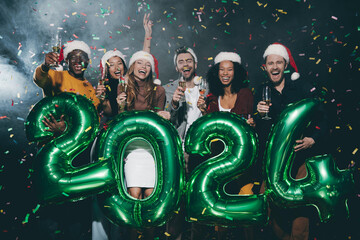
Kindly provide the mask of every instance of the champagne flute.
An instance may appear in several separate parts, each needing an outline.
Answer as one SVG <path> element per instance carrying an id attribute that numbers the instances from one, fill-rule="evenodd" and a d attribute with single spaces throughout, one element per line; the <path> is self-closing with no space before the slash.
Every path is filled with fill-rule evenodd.
<path id="1" fill-rule="evenodd" d="M 201 79 L 201 81 L 199 85 L 198 84 L 199 92 L 200 96 L 204 97 L 204 101 L 205 100 L 207 88 L 207 82 L 203 79 Z M 206 107 L 206 103 L 203 104 L 199 107 L 203 108 L 203 107 L 205 108 Z"/>
<path id="2" fill-rule="evenodd" d="M 125 79 L 121 77 L 119 80 L 118 91 L 119 93 L 126 92 L 127 88 L 127 85 Z M 119 106 L 119 112 L 122 112 L 124 109 L 125 111 L 126 101 L 123 101 Z"/>
<path id="3" fill-rule="evenodd" d="M 183 78 L 182 76 L 179 80 L 179 86 L 183 88 L 183 89 L 185 93 L 186 87 L 186 82 Z M 185 95 L 181 97 L 180 102 L 185 102 Z"/>
<path id="4" fill-rule="evenodd" d="M 61 38 L 59 38 L 59 32 L 56 33 L 58 34 L 56 34 L 54 42 L 55 42 L 52 47 L 52 52 L 59 54 L 60 54 L 61 46 Z M 59 63 L 57 62 L 53 64 L 50 64 L 50 67 L 54 67 L 55 68 L 59 67 Z"/>
<path id="5" fill-rule="evenodd" d="M 268 105 L 269 106 L 271 102 L 271 90 L 269 86 L 265 86 L 263 89 L 262 96 L 263 101 L 265 101 L 266 105 Z M 270 120 L 271 118 L 272 117 L 268 116 L 268 112 L 266 112 L 264 116 L 261 118 L 265 120 Z"/>
<path id="6" fill-rule="evenodd" d="M 207 81 L 206 81 L 203 79 L 202 79 L 199 85 L 199 91 L 200 95 L 204 97 L 205 99 L 207 88 Z"/>

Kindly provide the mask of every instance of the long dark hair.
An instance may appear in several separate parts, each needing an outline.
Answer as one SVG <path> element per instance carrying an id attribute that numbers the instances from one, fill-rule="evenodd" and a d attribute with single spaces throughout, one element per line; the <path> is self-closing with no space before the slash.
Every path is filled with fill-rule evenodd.
<path id="1" fill-rule="evenodd" d="M 219 67 L 220 63 L 218 63 L 211 67 L 207 73 L 207 80 L 209 84 L 209 92 L 218 97 L 224 95 L 224 87 L 219 78 Z M 240 89 L 248 87 L 248 79 L 247 72 L 242 65 L 236 62 L 232 62 L 234 67 L 234 79 L 232 80 L 231 87 L 231 93 L 236 93 L 240 91 Z"/>

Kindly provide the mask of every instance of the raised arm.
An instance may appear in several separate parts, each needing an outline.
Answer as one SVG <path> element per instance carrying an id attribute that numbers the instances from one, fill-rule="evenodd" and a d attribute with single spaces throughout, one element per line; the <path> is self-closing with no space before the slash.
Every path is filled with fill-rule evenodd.
<path id="1" fill-rule="evenodd" d="M 149 21 L 150 12 L 149 14 L 145 14 L 143 20 L 143 24 L 145 32 L 145 35 L 143 47 L 143 51 L 150 53 L 151 52 L 151 48 L 152 30 L 153 23 L 150 19 Z"/>

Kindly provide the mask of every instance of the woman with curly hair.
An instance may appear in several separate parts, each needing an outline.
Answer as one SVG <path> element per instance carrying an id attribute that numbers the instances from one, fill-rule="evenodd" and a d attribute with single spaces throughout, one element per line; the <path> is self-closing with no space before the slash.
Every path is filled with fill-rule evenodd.
<path id="1" fill-rule="evenodd" d="M 237 53 L 231 52 L 220 52 L 215 58 L 215 65 L 210 68 L 207 74 L 207 79 L 210 92 L 205 101 L 204 97 L 200 96 L 198 103 L 198 107 L 203 114 L 220 111 L 231 112 L 239 115 L 246 119 L 251 126 L 255 125 L 253 119 L 250 117 L 253 110 L 253 95 L 250 89 L 247 87 L 248 83 L 247 72 L 241 64 L 241 58 Z M 249 194 L 253 194 L 252 188 L 253 186 L 251 175 L 253 174 L 250 171 L 240 179 L 235 180 L 226 185 L 225 191 L 231 194 L 237 194 L 242 195 Z M 222 152 L 223 148 L 223 144 L 219 141 L 212 144 L 212 153 L 215 154 Z M 225 239 L 228 232 L 225 228 L 217 227 L 218 235 L 218 240 Z M 252 229 L 244 229 L 245 239 L 251 239 L 253 234 Z"/>
<path id="2" fill-rule="evenodd" d="M 207 96 L 206 105 L 203 97 L 200 97 L 198 104 L 203 114 L 219 111 L 233 112 L 245 118 L 249 118 L 249 116 L 253 110 L 253 96 L 251 90 L 247 86 L 248 84 L 247 73 L 241 64 L 241 59 L 238 54 L 231 52 L 220 52 L 215 59 L 215 65 L 210 68 L 207 74 L 207 80 L 209 84 L 209 90 L 210 94 Z"/>

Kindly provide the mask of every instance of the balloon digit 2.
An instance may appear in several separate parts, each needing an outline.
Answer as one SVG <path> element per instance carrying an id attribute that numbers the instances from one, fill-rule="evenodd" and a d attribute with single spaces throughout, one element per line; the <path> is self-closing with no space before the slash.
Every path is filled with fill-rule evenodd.
<path id="1" fill-rule="evenodd" d="M 108 187 L 115 184 L 112 162 L 100 162 L 76 168 L 72 167 L 72 160 L 86 148 L 93 140 L 98 130 L 99 124 L 97 113 L 95 108 L 91 102 L 85 97 L 70 93 L 63 93 L 54 97 L 47 97 L 38 102 L 30 112 L 25 123 L 26 134 L 29 141 L 43 141 L 52 136 L 52 133 L 45 131 L 45 126 L 42 122 L 44 116 L 48 116 L 51 113 L 55 118 L 64 114 L 67 122 L 67 130 L 60 136 L 52 140 L 39 150 L 37 154 L 34 166 L 34 184 L 37 188 L 40 201 L 46 203 L 58 203 L 63 201 L 78 200 L 103 191 Z"/>
<path id="2" fill-rule="evenodd" d="M 202 117 L 192 124 L 185 138 L 185 149 L 188 153 L 205 155 L 210 153 L 210 143 L 215 139 L 219 139 L 224 143 L 225 147 L 224 151 L 220 154 L 199 165 L 193 172 L 187 185 L 186 198 L 187 220 L 193 221 L 195 220 L 201 223 L 229 226 L 250 225 L 264 225 L 267 221 L 267 204 L 265 195 L 229 195 L 224 190 L 224 185 L 234 179 L 242 175 L 253 165 L 257 155 L 257 140 L 256 135 L 249 125 L 239 116 L 235 114 L 222 112 L 215 112 Z"/>

